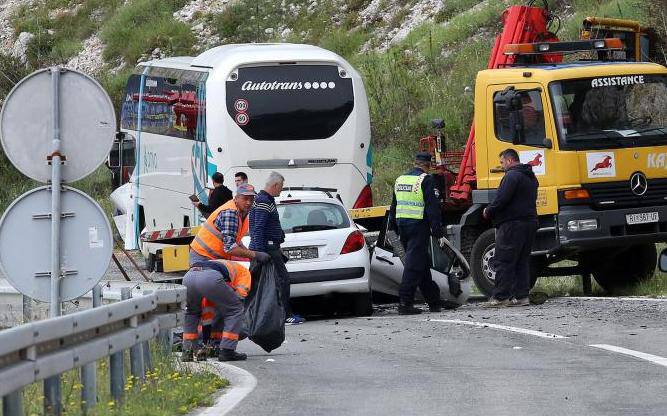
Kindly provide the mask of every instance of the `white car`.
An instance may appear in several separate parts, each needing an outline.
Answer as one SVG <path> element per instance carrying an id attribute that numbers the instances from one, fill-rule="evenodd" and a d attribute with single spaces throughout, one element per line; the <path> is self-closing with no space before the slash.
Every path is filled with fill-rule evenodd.
<path id="1" fill-rule="evenodd" d="M 370 254 L 363 234 L 350 217 L 342 202 L 334 195 L 335 191 L 303 190 L 286 190 L 275 200 L 282 227 L 285 233 L 285 241 L 281 246 L 283 253 L 289 258 L 286 267 L 290 275 L 291 289 L 290 298 L 313 296 L 332 295 L 349 297 L 354 314 L 360 316 L 371 315 L 372 305 L 370 285 Z M 245 237 L 244 243 L 249 245 L 249 237 Z"/>
<path id="2" fill-rule="evenodd" d="M 431 257 L 431 272 L 433 280 L 438 286 L 440 290 L 441 298 L 444 302 L 445 308 L 453 309 L 466 303 L 470 295 L 472 287 L 472 279 L 470 275 L 470 268 L 465 258 L 448 243 L 448 248 L 442 249 L 433 238 L 429 253 Z M 401 258 L 397 255 L 388 238 L 385 229 L 380 234 L 373 250 L 371 262 L 372 284 L 373 291 L 397 297 L 404 267 Z M 457 278 L 461 293 L 457 296 L 452 295 L 449 286 L 449 277 Z M 424 301 L 418 289 L 415 297 L 417 301 Z"/>

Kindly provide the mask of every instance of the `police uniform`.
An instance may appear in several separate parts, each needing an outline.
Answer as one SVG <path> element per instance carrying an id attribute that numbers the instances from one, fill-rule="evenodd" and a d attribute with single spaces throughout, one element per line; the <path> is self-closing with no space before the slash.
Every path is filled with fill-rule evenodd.
<path id="1" fill-rule="evenodd" d="M 389 228 L 397 230 L 402 244 L 405 250 L 404 270 L 399 290 L 399 296 L 400 300 L 399 313 L 408 314 L 421 313 L 419 309 L 413 307 L 415 292 L 418 287 L 432 311 L 438 311 L 441 303 L 439 286 L 432 281 L 429 252 L 430 235 L 439 238 L 443 237 L 439 196 L 434 179 L 420 167 L 416 167 L 396 179 L 392 204 L 390 208 Z M 431 159 L 430 153 L 418 153 L 416 159 L 417 163 L 429 163 Z"/>

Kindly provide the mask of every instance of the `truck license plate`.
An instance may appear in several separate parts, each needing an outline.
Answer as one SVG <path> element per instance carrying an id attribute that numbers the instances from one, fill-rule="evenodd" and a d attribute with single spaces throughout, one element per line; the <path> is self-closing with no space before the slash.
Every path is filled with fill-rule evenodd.
<path id="1" fill-rule="evenodd" d="M 659 217 L 658 212 L 650 212 L 646 213 L 626 214 L 626 220 L 628 225 L 641 224 L 650 223 L 654 223 L 659 221 Z"/>

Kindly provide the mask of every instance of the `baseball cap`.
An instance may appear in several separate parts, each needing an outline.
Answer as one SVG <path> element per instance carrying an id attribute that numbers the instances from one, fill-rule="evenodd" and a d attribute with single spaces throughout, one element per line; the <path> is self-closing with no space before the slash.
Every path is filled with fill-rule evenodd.
<path id="1" fill-rule="evenodd" d="M 251 185 L 246 183 L 243 183 L 237 187 L 237 195 L 256 196 L 257 194 L 254 187 L 254 186 Z"/>
<path id="2" fill-rule="evenodd" d="M 427 152 L 418 152 L 415 157 L 415 161 L 418 162 L 429 162 L 429 164 L 432 160 L 431 154 Z"/>

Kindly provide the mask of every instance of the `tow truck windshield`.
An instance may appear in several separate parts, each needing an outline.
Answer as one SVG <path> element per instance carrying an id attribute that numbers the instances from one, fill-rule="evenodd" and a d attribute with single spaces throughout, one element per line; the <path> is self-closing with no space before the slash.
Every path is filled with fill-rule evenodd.
<path id="1" fill-rule="evenodd" d="M 554 110 L 560 145 L 562 150 L 579 150 L 636 147 L 667 144 L 667 76 L 645 75 L 623 75 L 552 82 L 549 88 Z"/>

